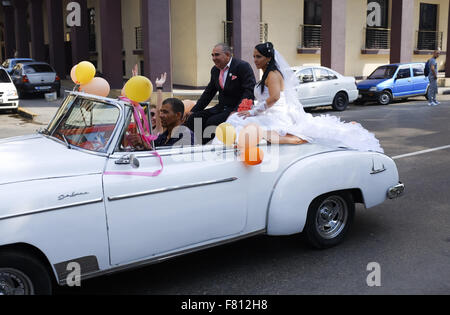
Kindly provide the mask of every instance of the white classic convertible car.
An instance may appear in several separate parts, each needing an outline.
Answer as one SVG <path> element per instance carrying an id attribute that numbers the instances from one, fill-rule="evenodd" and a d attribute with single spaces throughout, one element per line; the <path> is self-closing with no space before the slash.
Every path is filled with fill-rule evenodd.
<path id="1" fill-rule="evenodd" d="M 246 166 L 240 159 L 236 148 L 217 145 L 159 148 L 154 151 L 133 151 L 123 139 L 133 125 L 132 106 L 122 101 L 72 92 L 65 100 L 47 129 L 34 135 L 0 140 L 0 295 L 50 294 L 54 285 L 70 285 L 77 281 L 158 262 L 181 255 L 260 234 L 275 235 L 290 235 L 303 232 L 307 241 L 317 248 L 331 247 L 341 242 L 349 229 L 355 212 L 355 203 L 361 203 L 370 208 L 401 195 L 405 191 L 392 158 L 376 152 L 358 152 L 347 148 L 327 147 L 313 144 L 276 146 L 265 143 L 259 145 L 265 156 L 263 163 L 253 167 Z M 163 171 L 157 176 L 148 175 L 160 169 L 163 163 Z"/>

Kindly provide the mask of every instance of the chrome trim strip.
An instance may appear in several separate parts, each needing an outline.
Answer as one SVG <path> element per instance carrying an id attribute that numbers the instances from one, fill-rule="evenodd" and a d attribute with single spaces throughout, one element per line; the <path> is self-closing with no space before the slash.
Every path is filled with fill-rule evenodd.
<path id="1" fill-rule="evenodd" d="M 374 175 L 385 172 L 387 169 L 385 168 L 377 170 L 375 170 L 374 168 L 370 174 L 373 175 Z"/>
<path id="2" fill-rule="evenodd" d="M 187 189 L 217 184 L 231 182 L 238 180 L 238 177 L 227 178 L 227 179 L 207 181 L 197 183 L 178 186 L 175 186 L 158 189 L 137 193 L 121 195 L 120 196 L 108 197 L 108 201 L 116 201 L 131 198 L 144 196 L 149 195 L 162 193 L 174 191 Z"/>
<path id="3" fill-rule="evenodd" d="M 197 146 L 181 146 L 166 148 L 157 148 L 158 154 L 162 157 L 179 155 L 186 154 L 192 154 L 208 152 L 225 153 L 230 152 L 234 152 L 238 149 L 232 147 L 218 146 L 211 145 L 201 146 L 195 145 Z M 138 158 L 146 158 L 150 157 L 154 158 L 156 156 L 149 152 L 155 152 L 153 151 L 147 151 L 121 152 L 117 150 L 110 157 L 110 159 L 119 159 L 121 155 L 129 153 L 133 153 Z"/>
<path id="4" fill-rule="evenodd" d="M 0 217 L 0 221 L 3 220 L 26 216 L 48 212 L 70 208 L 74 207 L 87 205 L 96 203 L 100 203 L 103 202 L 103 198 L 98 198 L 100 199 L 97 199 L 86 201 L 75 203 L 54 207 L 35 210 L 19 214 Z"/>
<path id="5" fill-rule="evenodd" d="M 239 237 L 232 238 L 225 240 L 204 245 L 190 249 L 172 253 L 155 258 L 150 259 L 127 264 L 109 269 L 100 271 L 83 274 L 81 276 L 81 280 L 87 280 L 92 278 L 110 274 L 118 272 L 127 271 L 166 261 L 180 256 L 215 247 L 231 243 L 256 236 L 266 234 L 266 229 L 261 230 L 238 236 Z M 66 285 L 66 279 L 59 279 L 57 283 L 61 286 Z"/>

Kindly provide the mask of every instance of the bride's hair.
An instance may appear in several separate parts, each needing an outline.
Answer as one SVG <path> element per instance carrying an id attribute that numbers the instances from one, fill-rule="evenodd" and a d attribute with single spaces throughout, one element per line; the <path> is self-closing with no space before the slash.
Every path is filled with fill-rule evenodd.
<path id="1" fill-rule="evenodd" d="M 271 59 L 265 71 L 261 80 L 258 84 L 259 85 L 256 86 L 261 87 L 261 91 L 263 94 L 264 90 L 265 82 L 268 76 L 271 71 L 278 71 L 282 75 L 280 70 L 277 65 L 275 59 L 275 50 L 273 44 L 270 42 L 266 42 L 268 43 L 263 43 L 256 46 L 255 49 L 264 56 Z"/>

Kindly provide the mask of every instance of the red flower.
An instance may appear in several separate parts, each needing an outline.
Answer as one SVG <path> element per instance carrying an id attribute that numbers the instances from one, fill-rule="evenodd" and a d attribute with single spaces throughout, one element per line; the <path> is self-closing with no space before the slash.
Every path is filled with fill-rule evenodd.
<path id="1" fill-rule="evenodd" d="M 238 112 L 248 111 L 251 110 L 251 109 L 253 105 L 253 100 L 249 99 L 243 99 L 243 100 L 239 106 Z"/>

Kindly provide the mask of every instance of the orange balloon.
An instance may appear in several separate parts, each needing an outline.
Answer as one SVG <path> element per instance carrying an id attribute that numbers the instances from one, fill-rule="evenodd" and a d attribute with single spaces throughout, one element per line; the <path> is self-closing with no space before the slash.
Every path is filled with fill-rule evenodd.
<path id="1" fill-rule="evenodd" d="M 260 148 L 256 147 L 250 147 L 246 149 L 241 157 L 244 163 L 249 166 L 254 166 L 258 165 L 262 163 L 264 158 L 264 153 Z"/>
<path id="2" fill-rule="evenodd" d="M 77 65 L 73 66 L 73 67 L 70 74 L 72 80 L 75 84 L 79 84 L 79 83 L 76 76 L 76 69 Z"/>
<path id="3" fill-rule="evenodd" d="M 239 134 L 238 141 L 238 148 L 242 151 L 244 151 L 251 147 L 255 147 L 259 144 L 262 139 L 263 135 L 263 131 L 259 125 L 255 124 L 250 124 L 243 128 Z"/>
<path id="4" fill-rule="evenodd" d="M 191 100 L 183 100 L 183 103 L 185 107 L 185 114 L 186 114 L 190 113 L 192 109 L 196 104 L 196 102 Z"/>
<path id="5" fill-rule="evenodd" d="M 110 86 L 108 82 L 104 79 L 99 77 L 95 77 L 95 78 L 91 80 L 88 84 L 82 85 L 81 86 L 81 90 L 86 93 L 95 95 L 103 97 L 107 97 L 109 95 L 110 91 Z"/>

